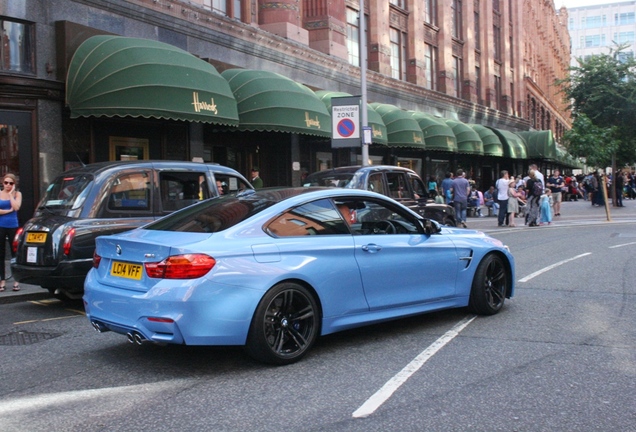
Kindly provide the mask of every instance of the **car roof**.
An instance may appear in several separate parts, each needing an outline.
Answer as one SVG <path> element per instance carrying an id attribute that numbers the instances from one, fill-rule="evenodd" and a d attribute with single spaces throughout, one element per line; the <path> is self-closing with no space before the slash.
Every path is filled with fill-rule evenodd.
<path id="1" fill-rule="evenodd" d="M 375 165 L 367 166 L 355 165 L 353 166 L 349 166 L 333 168 L 313 173 L 312 175 L 316 174 L 341 173 L 369 172 L 386 171 L 402 171 L 410 173 L 416 174 L 415 171 L 408 168 L 390 165 Z"/>
<path id="2" fill-rule="evenodd" d="M 88 164 L 70 169 L 61 174 L 67 175 L 92 174 L 97 175 L 112 170 L 124 167 L 129 168 L 154 168 L 163 169 L 167 168 L 180 169 L 192 169 L 204 167 L 211 170 L 216 173 L 229 174 L 240 174 L 234 169 L 214 163 L 193 162 L 185 161 L 153 160 L 138 160 L 134 161 L 107 161 Z"/>

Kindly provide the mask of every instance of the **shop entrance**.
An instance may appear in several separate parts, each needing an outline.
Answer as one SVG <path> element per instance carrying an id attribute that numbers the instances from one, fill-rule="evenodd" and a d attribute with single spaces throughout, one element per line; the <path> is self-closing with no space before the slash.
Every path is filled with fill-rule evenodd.
<path id="1" fill-rule="evenodd" d="M 14 173 L 18 178 L 18 189 L 22 192 L 23 202 L 18 215 L 20 226 L 32 217 L 40 193 L 35 193 L 33 179 L 38 175 L 34 170 L 34 163 L 32 159 L 32 131 L 31 112 L 0 110 L 0 170 L 3 175 L 8 172 Z"/>

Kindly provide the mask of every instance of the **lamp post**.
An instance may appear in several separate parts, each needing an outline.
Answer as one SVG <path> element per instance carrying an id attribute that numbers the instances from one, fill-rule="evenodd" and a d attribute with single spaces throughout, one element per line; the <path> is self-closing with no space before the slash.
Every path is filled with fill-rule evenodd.
<path id="1" fill-rule="evenodd" d="M 364 130 L 368 125 L 367 100 L 367 84 L 366 80 L 367 60 L 367 45 L 365 27 L 364 0 L 359 0 L 359 36 L 360 44 L 359 48 L 360 52 L 361 93 L 361 126 Z M 362 146 L 362 166 L 369 166 L 369 143 L 365 142 L 365 134 L 361 134 Z"/>

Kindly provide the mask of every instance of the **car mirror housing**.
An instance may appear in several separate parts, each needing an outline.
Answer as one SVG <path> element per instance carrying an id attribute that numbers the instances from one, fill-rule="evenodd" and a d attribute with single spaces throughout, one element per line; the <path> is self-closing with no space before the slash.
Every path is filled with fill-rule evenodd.
<path id="1" fill-rule="evenodd" d="M 424 219 L 421 221 L 425 234 L 429 235 L 436 234 L 437 234 L 441 232 L 441 225 L 437 222 L 433 220 L 429 219 Z"/>

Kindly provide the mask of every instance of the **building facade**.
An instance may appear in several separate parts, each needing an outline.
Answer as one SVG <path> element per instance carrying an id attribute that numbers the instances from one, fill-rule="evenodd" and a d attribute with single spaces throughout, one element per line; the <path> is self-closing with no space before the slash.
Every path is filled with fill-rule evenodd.
<path id="1" fill-rule="evenodd" d="M 361 59 L 367 56 L 366 91 L 370 111 L 387 130 L 385 137 L 380 130 L 369 149 L 371 162 L 407 165 L 426 177 L 462 167 L 485 188 L 497 178 L 500 169 L 521 173 L 530 161 L 551 162 L 544 153 L 526 154 L 526 149 L 514 149 L 509 133 L 533 130 L 549 131 L 556 141 L 569 126 L 569 116 L 552 82 L 567 75 L 570 43 L 565 8 L 557 12 L 550 0 L 365 0 L 364 4 L 366 53 L 360 53 L 359 0 L 20 0 L 0 0 L 3 35 L 2 66 L 0 73 L 0 124 L 2 128 L 2 169 L 19 173 L 21 189 L 27 200 L 20 216 L 24 221 L 32 212 L 42 192 L 55 175 L 77 164 L 124 158 L 187 160 L 198 159 L 227 165 L 247 174 L 257 164 L 266 185 L 300 185 L 305 172 L 360 162 L 360 148 L 332 148 L 330 126 L 321 113 L 303 115 L 304 124 L 292 124 L 290 112 L 308 109 L 299 106 L 298 85 L 304 98 L 311 90 L 330 110 L 331 96 L 361 95 Z M 155 106 L 149 113 L 132 108 L 134 96 L 121 97 L 121 105 L 105 110 L 84 106 L 76 84 L 94 79 L 90 71 L 69 83 L 69 71 L 79 65 L 78 54 L 97 36 L 124 36 L 132 45 L 139 40 L 159 42 L 186 52 L 206 63 L 229 81 L 236 99 L 249 80 L 275 79 L 272 89 L 285 88 L 258 99 L 264 105 L 253 124 L 247 121 L 250 112 L 239 104 L 238 124 L 183 116 L 165 106 Z M 421 127 L 409 137 L 386 122 L 407 112 Z M 434 136 L 427 136 L 424 124 L 453 129 L 456 136 L 436 147 Z M 465 125 L 477 136 L 473 141 L 450 144 Z M 149 105 L 163 95 L 163 89 L 141 97 Z M 146 56 L 118 59 L 121 69 Z M 170 68 L 159 65 L 146 78 L 161 76 Z M 195 101 L 189 105 L 215 107 L 213 103 Z M 254 97 L 265 91 L 254 82 Z M 161 81 L 167 91 L 170 75 Z M 130 87 L 120 81 L 112 87 Z"/>
<path id="2" fill-rule="evenodd" d="M 615 48 L 617 44 L 628 46 L 623 52 L 624 55 L 633 57 L 636 40 L 636 1 L 617 1 L 607 4 L 572 8 L 568 9 L 568 28 L 572 37 L 571 66 L 577 66 L 577 58 L 583 58 L 593 55 L 609 53 L 610 48 Z"/>

